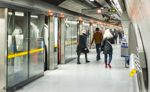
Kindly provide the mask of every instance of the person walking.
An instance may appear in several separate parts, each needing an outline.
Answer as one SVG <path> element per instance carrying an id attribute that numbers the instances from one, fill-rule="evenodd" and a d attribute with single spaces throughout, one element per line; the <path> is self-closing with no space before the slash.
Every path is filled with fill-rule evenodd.
<path id="1" fill-rule="evenodd" d="M 114 43 L 117 44 L 117 42 L 118 32 L 115 28 L 113 34 L 114 32 Z"/>
<path id="2" fill-rule="evenodd" d="M 111 44 L 115 44 L 115 37 L 116 39 L 114 31 L 113 32 L 111 28 L 110 30 L 110 32 L 113 36 L 113 40 L 112 38 L 110 42 Z"/>
<path id="3" fill-rule="evenodd" d="M 111 40 L 112 38 L 113 40 L 113 35 L 111 34 L 109 29 L 107 29 L 104 34 L 104 38 L 102 42 L 102 47 L 100 48 L 103 48 L 103 52 L 105 60 L 105 67 L 106 69 L 108 64 L 109 68 L 111 68 L 111 65 L 110 64 L 112 59 L 113 49 L 113 48 L 110 42 Z M 109 61 L 107 64 L 107 55 L 109 55 Z"/>
<path id="4" fill-rule="evenodd" d="M 122 32 L 123 31 L 119 30 L 119 43 L 121 43 L 122 39 Z"/>
<path id="5" fill-rule="evenodd" d="M 89 61 L 88 61 L 87 57 L 87 53 L 89 53 L 89 51 L 86 45 L 86 40 L 87 42 L 86 35 L 86 30 L 82 30 L 82 35 L 79 36 L 79 42 L 77 48 L 77 56 L 78 54 L 77 64 L 81 64 L 80 61 L 80 57 L 81 53 L 84 53 L 85 55 L 86 64 L 87 63 L 91 62 Z"/>
<path id="6" fill-rule="evenodd" d="M 95 40 L 96 47 L 97 57 L 96 56 L 97 61 L 100 60 L 100 50 L 99 49 L 101 45 L 101 40 L 102 42 L 103 37 L 102 33 L 99 32 L 99 28 L 96 28 L 96 33 L 94 33 L 91 43 L 91 47 L 94 40 Z"/>

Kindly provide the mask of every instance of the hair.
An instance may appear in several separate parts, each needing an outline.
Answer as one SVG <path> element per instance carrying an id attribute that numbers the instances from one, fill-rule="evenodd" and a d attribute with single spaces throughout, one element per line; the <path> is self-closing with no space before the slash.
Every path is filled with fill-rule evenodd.
<path id="1" fill-rule="evenodd" d="M 85 33 L 87 31 L 84 29 L 83 28 L 82 33 Z"/>
<path id="2" fill-rule="evenodd" d="M 107 39 L 112 38 L 113 38 L 113 35 L 111 34 L 109 29 L 107 29 L 106 31 L 105 29 L 104 38 L 109 38 Z"/>
<path id="3" fill-rule="evenodd" d="M 99 28 L 96 28 L 96 31 L 99 31 Z"/>

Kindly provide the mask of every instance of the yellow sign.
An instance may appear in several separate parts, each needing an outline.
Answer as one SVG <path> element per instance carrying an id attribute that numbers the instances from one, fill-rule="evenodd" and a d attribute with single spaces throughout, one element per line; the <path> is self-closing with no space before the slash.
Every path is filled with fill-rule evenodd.
<path id="1" fill-rule="evenodd" d="M 130 73 L 129 77 L 130 76 L 131 77 L 136 73 L 136 69 L 133 69 Z"/>
<path id="2" fill-rule="evenodd" d="M 108 11 L 116 12 L 116 10 L 114 9 L 109 9 Z"/>

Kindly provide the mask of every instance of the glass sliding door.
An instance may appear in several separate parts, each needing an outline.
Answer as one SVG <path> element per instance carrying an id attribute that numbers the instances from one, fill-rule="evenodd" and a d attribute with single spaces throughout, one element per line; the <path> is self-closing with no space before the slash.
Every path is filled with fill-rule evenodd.
<path id="1" fill-rule="evenodd" d="M 72 34 L 71 27 L 71 21 L 70 20 L 66 20 L 65 23 L 65 60 L 67 60 L 71 58 L 71 53 L 72 55 L 71 48 L 72 50 L 71 45 L 71 34 L 72 36 L 71 32 Z"/>
<path id="2" fill-rule="evenodd" d="M 7 80 L 8 87 L 14 86 L 14 85 L 23 81 L 27 79 L 28 77 L 28 46 L 28 17 L 28 13 L 24 12 L 16 11 L 9 9 L 8 14 L 8 45 L 8 59 L 7 76 L 8 76 L 7 78 L 8 82 Z"/>
<path id="3" fill-rule="evenodd" d="M 30 51 L 29 67 L 30 71 L 29 69 L 29 76 L 32 77 L 44 71 L 43 68 L 44 70 L 43 66 L 44 60 L 43 54 L 44 56 L 44 50 L 43 52 L 44 44 L 43 37 L 41 36 L 44 25 L 44 15 L 36 14 L 31 14 L 30 17 L 30 34 L 29 32 L 30 36 L 30 44 L 29 49 L 30 49 L 29 53 Z"/>
<path id="4" fill-rule="evenodd" d="M 78 57 L 77 56 L 76 50 L 77 46 L 77 21 L 73 21 L 71 22 L 72 26 L 72 33 L 71 37 L 72 41 L 72 58 Z"/>
<path id="5" fill-rule="evenodd" d="M 8 17 L 7 39 L 7 50 L 8 54 L 7 61 L 7 87 L 8 92 L 11 92 L 23 86 L 36 79 L 40 77 L 44 74 L 44 64 L 43 66 L 44 60 L 44 52 L 43 54 L 44 48 L 44 43 L 42 35 L 42 31 L 44 27 L 44 15 L 36 14 L 30 14 L 29 12 L 25 12 L 9 9 L 8 10 Z"/>

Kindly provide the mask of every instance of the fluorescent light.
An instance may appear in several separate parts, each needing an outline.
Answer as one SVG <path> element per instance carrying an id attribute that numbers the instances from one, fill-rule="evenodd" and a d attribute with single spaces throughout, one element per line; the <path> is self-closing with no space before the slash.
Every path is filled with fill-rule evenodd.
<path id="1" fill-rule="evenodd" d="M 8 12 L 8 15 L 12 15 L 12 12 Z"/>
<path id="2" fill-rule="evenodd" d="M 35 15 L 31 15 L 32 18 L 37 18 L 39 17 Z"/>
<path id="3" fill-rule="evenodd" d="M 94 0 L 89 0 L 92 1 L 96 1 Z"/>
<path id="4" fill-rule="evenodd" d="M 85 23 L 83 21 L 83 25 L 85 25 L 89 26 L 91 24 Z"/>
<path id="5" fill-rule="evenodd" d="M 15 12 L 15 16 L 24 16 L 24 13 L 22 12 Z"/>
<path id="6" fill-rule="evenodd" d="M 65 21 L 66 23 L 77 24 L 79 22 L 75 21 Z"/>

